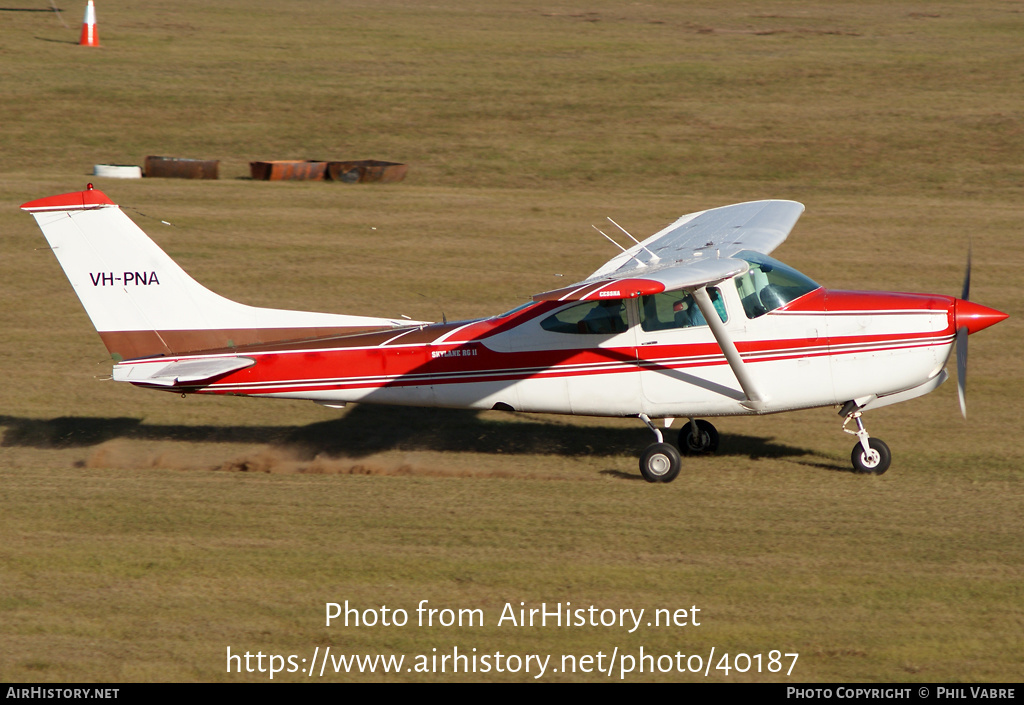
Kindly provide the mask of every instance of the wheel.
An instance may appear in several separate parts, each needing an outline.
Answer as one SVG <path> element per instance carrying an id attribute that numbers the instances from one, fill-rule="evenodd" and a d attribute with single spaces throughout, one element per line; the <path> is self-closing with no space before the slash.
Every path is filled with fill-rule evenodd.
<path id="1" fill-rule="evenodd" d="M 880 475 L 886 472 L 891 463 L 891 453 L 889 448 L 882 440 L 875 438 L 869 438 L 869 445 L 873 452 L 869 457 L 859 442 L 854 446 L 851 457 L 854 471 L 861 474 L 871 474 Z"/>
<path id="2" fill-rule="evenodd" d="M 642 476 L 649 482 L 660 482 L 665 483 L 673 481 L 680 472 L 682 463 L 681 456 L 675 446 L 667 443 L 655 443 L 648 447 L 641 456 L 639 465 Z"/>
<path id="3" fill-rule="evenodd" d="M 683 455 L 697 455 L 713 453 L 718 450 L 719 438 L 717 430 L 710 422 L 703 420 L 697 420 L 693 422 L 689 422 L 683 426 L 678 437 L 678 447 Z M 692 423 L 695 423 L 698 431 L 698 438 L 695 442 L 692 431 Z"/>

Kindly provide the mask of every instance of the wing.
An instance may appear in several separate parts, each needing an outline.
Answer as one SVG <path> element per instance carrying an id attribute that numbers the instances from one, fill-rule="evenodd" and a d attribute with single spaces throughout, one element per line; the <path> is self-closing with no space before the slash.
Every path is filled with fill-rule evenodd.
<path id="1" fill-rule="evenodd" d="M 767 255 L 784 241 L 804 210 L 804 205 L 794 201 L 765 200 L 726 206 L 683 216 L 669 226 L 612 259 L 583 281 L 564 288 L 535 295 L 533 300 L 588 300 L 602 298 L 629 298 L 714 283 L 747 271 L 748 263 L 733 256 L 747 249 Z"/>

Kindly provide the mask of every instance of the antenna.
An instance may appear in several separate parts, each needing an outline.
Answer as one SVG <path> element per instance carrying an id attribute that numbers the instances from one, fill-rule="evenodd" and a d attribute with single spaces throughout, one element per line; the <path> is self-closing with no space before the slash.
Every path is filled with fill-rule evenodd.
<path id="1" fill-rule="evenodd" d="M 433 299 L 420 292 L 412 292 L 422 297 L 427 299 L 433 303 L 435 303 Z M 441 311 L 442 315 L 442 323 L 447 325 L 447 319 L 442 307 Z"/>
<path id="2" fill-rule="evenodd" d="M 641 246 L 642 249 L 652 256 L 652 261 L 656 261 L 660 259 L 656 254 L 643 245 L 625 229 L 610 217 L 605 216 L 608 220 L 631 239 L 635 243 Z"/>
<path id="3" fill-rule="evenodd" d="M 592 227 L 605 237 L 606 239 L 617 247 L 623 252 L 627 252 L 627 250 L 598 228 L 592 225 Z"/>
<path id="4" fill-rule="evenodd" d="M 629 237 L 636 245 L 641 243 L 626 230 L 620 225 L 610 217 L 606 217 L 609 222 L 610 222 Z"/>
<path id="5" fill-rule="evenodd" d="M 628 254 L 628 250 L 624 248 L 618 243 L 598 228 L 592 224 L 592 227 L 608 240 L 618 247 L 622 252 Z M 630 258 L 634 260 L 642 267 L 646 267 L 648 265 L 646 263 L 639 259 L 634 255 L 630 255 Z"/>

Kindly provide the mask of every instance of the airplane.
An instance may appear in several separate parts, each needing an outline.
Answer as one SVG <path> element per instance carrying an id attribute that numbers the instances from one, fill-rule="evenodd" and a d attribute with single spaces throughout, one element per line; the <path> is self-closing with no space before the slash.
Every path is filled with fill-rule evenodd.
<path id="1" fill-rule="evenodd" d="M 583 281 L 534 295 L 527 303 L 487 319 L 435 323 L 403 319 L 257 308 L 221 297 L 195 281 L 104 194 L 90 184 L 86 190 L 33 200 L 20 207 L 33 215 L 113 359 L 113 379 L 140 387 L 178 393 L 301 399 L 340 409 L 350 402 L 638 418 L 657 438 L 640 456 L 640 473 L 647 482 L 672 482 L 682 469 L 682 456 L 716 452 L 720 435 L 706 417 L 767 414 L 818 407 L 839 407 L 843 430 L 857 437 L 850 457 L 855 473 L 883 474 L 892 462 L 888 445 L 865 430 L 863 412 L 926 395 L 947 380 L 946 363 L 956 348 L 960 408 L 965 417 L 967 336 L 1007 318 L 1007 314 L 969 301 L 970 253 L 961 298 L 942 295 L 830 290 L 768 255 L 787 238 L 805 207 L 791 200 L 766 200 L 734 204 L 685 215 L 643 241 L 626 248 Z M 675 418 L 688 418 L 672 444 L 665 437 Z"/>

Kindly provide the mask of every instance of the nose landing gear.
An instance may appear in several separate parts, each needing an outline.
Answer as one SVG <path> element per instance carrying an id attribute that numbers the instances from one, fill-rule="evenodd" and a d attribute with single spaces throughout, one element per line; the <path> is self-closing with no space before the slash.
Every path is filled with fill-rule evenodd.
<path id="1" fill-rule="evenodd" d="M 842 431 L 858 437 L 858 442 L 854 447 L 851 454 L 852 465 L 856 473 L 881 475 L 887 471 L 891 463 L 891 453 L 886 443 L 877 438 L 871 438 L 867 432 L 861 419 L 862 415 L 854 401 L 846 404 L 840 412 L 845 418 Z M 846 428 L 852 420 L 858 425 L 856 431 Z"/>

